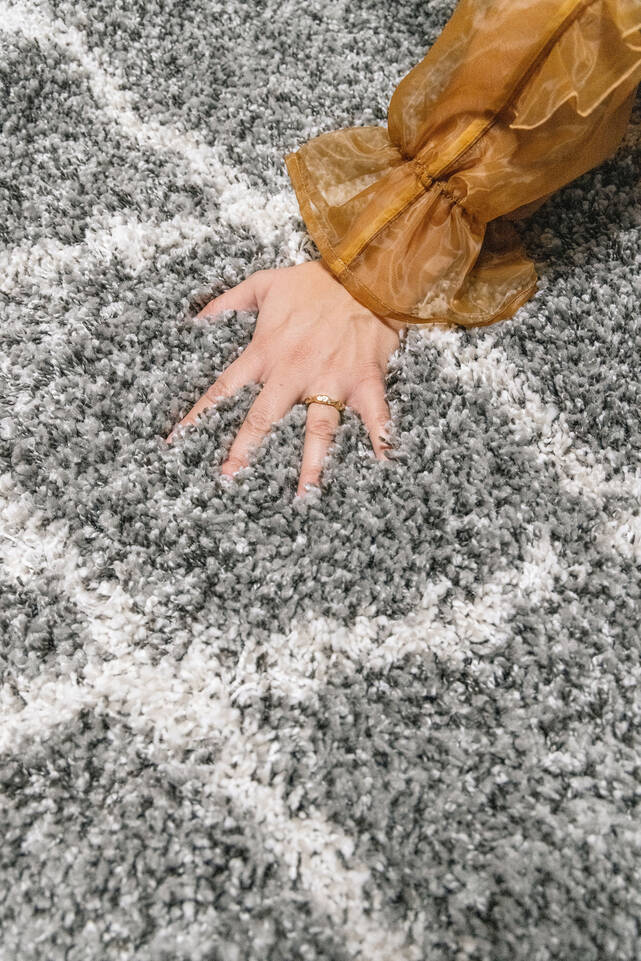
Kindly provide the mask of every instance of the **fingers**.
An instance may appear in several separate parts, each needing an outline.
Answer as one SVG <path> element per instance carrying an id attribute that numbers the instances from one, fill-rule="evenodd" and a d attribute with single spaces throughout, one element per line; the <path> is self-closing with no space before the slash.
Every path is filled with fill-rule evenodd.
<path id="1" fill-rule="evenodd" d="M 259 445 L 275 423 L 283 417 L 298 399 L 298 391 L 294 391 L 287 383 L 269 380 L 250 408 L 222 466 L 220 472 L 230 477 L 243 467 L 248 465 L 250 452 Z"/>
<path id="2" fill-rule="evenodd" d="M 329 448 L 333 440 L 340 421 L 340 413 L 335 407 L 320 403 L 310 403 L 307 408 L 305 437 L 301 469 L 296 496 L 304 496 L 306 484 L 319 485 L 322 467 Z"/>
<path id="3" fill-rule="evenodd" d="M 246 348 L 241 354 L 218 378 L 199 399 L 184 418 L 173 429 L 166 439 L 167 444 L 171 442 L 179 427 L 197 423 L 196 419 L 202 412 L 215 405 L 220 399 L 232 396 L 246 384 L 259 382 L 261 370 L 259 358 L 253 352 Z"/>
<path id="4" fill-rule="evenodd" d="M 370 436 L 376 458 L 380 460 L 385 459 L 385 451 L 390 449 L 392 445 L 384 439 L 388 431 L 388 422 L 392 419 L 385 393 L 383 374 L 380 368 L 376 367 L 365 371 L 350 395 L 349 404 L 361 417 Z"/>
<path id="5" fill-rule="evenodd" d="M 270 278 L 271 270 L 258 270 L 238 284 L 218 296 L 211 301 L 197 314 L 196 318 L 213 317 L 226 310 L 258 310 Z"/>

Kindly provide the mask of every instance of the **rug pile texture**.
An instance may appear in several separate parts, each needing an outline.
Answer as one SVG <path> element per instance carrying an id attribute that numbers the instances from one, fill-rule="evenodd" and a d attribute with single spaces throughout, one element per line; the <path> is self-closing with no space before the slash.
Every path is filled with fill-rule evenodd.
<path id="1" fill-rule="evenodd" d="M 510 320 L 478 330 L 413 328 L 389 364 L 386 386 L 399 446 L 393 460 L 378 462 L 359 416 L 346 410 L 318 489 L 295 499 L 306 409 L 295 405 L 232 483 L 220 481 L 219 467 L 259 387 L 249 386 L 220 404 L 169 448 L 162 439 L 250 340 L 256 315 L 232 311 L 212 324 L 192 321 L 203 303 L 256 270 L 318 257 L 301 219 L 282 157 L 307 139 L 334 127 L 383 123 L 396 84 L 424 54 L 454 10 L 453 0 L 123 0 L 1 3 L 0 274 L 0 959 L 8 961 L 631 961 L 641 956 L 641 189 L 641 100 L 617 155 L 565 188 L 521 227 L 541 277 L 537 295 Z"/>

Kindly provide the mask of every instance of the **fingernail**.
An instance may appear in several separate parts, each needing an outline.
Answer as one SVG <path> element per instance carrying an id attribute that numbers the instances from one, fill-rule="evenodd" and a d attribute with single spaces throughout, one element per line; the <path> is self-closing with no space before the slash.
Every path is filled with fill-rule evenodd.
<path id="1" fill-rule="evenodd" d="M 303 492 L 297 492 L 297 496 L 304 496 L 310 492 L 316 490 L 320 490 L 320 485 L 314 484 L 312 482 L 308 482 L 303 485 Z"/>

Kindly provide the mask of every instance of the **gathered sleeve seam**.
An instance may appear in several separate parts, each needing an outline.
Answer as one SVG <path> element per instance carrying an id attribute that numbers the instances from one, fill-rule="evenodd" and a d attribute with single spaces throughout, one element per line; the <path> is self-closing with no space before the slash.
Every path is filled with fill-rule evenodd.
<path id="1" fill-rule="evenodd" d="M 327 267 L 355 298 L 375 314 L 414 325 L 420 325 L 425 322 L 414 314 L 397 310 L 376 296 L 372 290 L 360 281 L 348 264 L 336 254 L 333 246 L 322 224 L 313 212 L 309 198 L 314 196 L 314 189 L 308 181 L 295 151 L 286 155 L 285 160 L 289 175 L 298 197 L 302 212 L 312 238 L 315 242 Z M 474 326 L 487 326 L 511 315 L 512 308 L 520 306 L 527 301 L 536 289 L 536 280 L 525 290 L 518 290 L 495 316 L 488 318 L 482 314 L 475 315 L 473 319 L 478 321 Z M 452 327 L 452 322 L 444 317 L 441 323 Z M 454 324 L 454 326 L 465 328 L 464 324 Z"/>
<path id="2" fill-rule="evenodd" d="M 598 0 L 565 0 L 547 37 L 528 66 L 518 75 L 502 105 L 488 119 L 472 121 L 445 153 L 445 157 L 432 166 L 422 158 L 420 148 L 414 156 L 409 155 L 395 141 L 390 141 L 408 163 L 417 181 L 415 189 L 409 188 L 394 206 L 381 212 L 366 231 L 351 239 L 340 256 L 335 255 L 335 260 L 342 270 L 350 263 L 389 225 L 419 198 L 423 192 L 436 189 L 458 207 L 474 227 L 483 226 L 483 222 L 467 208 L 463 200 L 459 199 L 449 187 L 444 176 L 453 165 L 468 152 L 509 109 L 561 36 L 584 11 L 595 4 Z M 310 186 L 305 182 L 307 190 Z"/>
<path id="3" fill-rule="evenodd" d="M 461 211 L 475 224 L 480 224 L 481 222 L 465 205 L 461 199 L 457 197 L 447 184 L 445 180 L 439 179 L 430 173 L 426 164 L 416 157 L 409 160 L 418 178 L 426 191 L 435 187 L 456 206 L 460 207 Z"/>
<path id="4" fill-rule="evenodd" d="M 326 247 L 331 253 L 334 273 L 347 271 L 348 266 L 369 243 L 400 216 L 417 199 L 430 190 L 435 190 L 442 194 L 475 224 L 482 224 L 471 212 L 467 210 L 462 202 L 450 189 L 443 180 L 438 180 L 426 173 L 424 164 L 416 158 L 411 158 L 409 164 L 416 179 L 416 184 L 402 204 L 396 206 L 391 210 L 385 210 L 380 217 L 380 222 L 375 229 L 349 248 L 348 256 L 337 254 L 323 227 L 312 214 L 317 233 L 321 233 Z M 314 198 L 316 193 L 315 187 L 308 180 L 302 165 L 298 161 L 295 151 L 285 158 L 290 177 L 294 168 L 296 178 L 310 197 Z M 305 205 L 307 213 L 311 214 L 310 204 L 306 201 Z"/>

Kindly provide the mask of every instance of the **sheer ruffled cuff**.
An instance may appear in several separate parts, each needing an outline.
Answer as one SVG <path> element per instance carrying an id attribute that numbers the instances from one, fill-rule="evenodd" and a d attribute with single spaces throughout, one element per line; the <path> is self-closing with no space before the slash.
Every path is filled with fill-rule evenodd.
<path id="1" fill-rule="evenodd" d="M 498 222 L 486 225 L 467 212 L 443 180 L 425 184 L 415 163 L 404 160 L 382 127 L 360 127 L 323 134 L 286 157 L 287 168 L 295 190 L 305 224 L 326 265 L 354 297 L 376 314 L 408 323 L 443 322 L 470 325 L 486 324 L 511 315 L 534 291 L 537 278 L 531 261 L 526 257 L 513 225 Z"/>
<path id="2" fill-rule="evenodd" d="M 641 0 L 507 0 L 489 5 L 481 0 L 462 0 L 448 24 L 423 61 L 402 80 L 390 103 L 387 128 L 372 126 L 341 129 L 318 136 L 284 158 L 305 223 L 326 265 L 357 300 L 379 315 L 408 323 L 443 323 L 477 327 L 512 316 L 536 289 L 537 275 L 510 220 L 531 213 L 555 190 L 605 159 L 619 144 L 628 122 L 635 90 L 641 78 Z"/>

